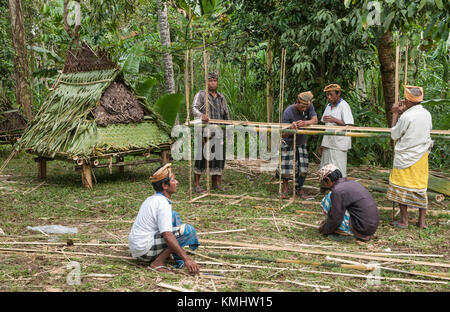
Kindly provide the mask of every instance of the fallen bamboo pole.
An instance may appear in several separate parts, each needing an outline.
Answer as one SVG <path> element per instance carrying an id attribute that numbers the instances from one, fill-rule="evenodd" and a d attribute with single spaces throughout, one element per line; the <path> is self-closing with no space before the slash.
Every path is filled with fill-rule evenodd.
<path id="1" fill-rule="evenodd" d="M 375 268 L 360 264 L 356 265 L 352 264 L 341 264 L 326 262 L 309 261 L 305 260 L 295 259 L 268 258 L 245 255 L 223 254 L 209 253 L 208 256 L 215 257 L 222 257 L 236 259 L 244 259 L 261 261 L 265 262 L 288 263 L 307 265 L 315 266 L 334 267 L 340 268 L 353 269 L 363 271 L 371 271 Z"/>
<path id="2" fill-rule="evenodd" d="M 246 231 L 246 229 L 237 229 L 233 230 L 225 230 L 221 231 L 205 232 L 198 232 L 197 235 L 201 235 L 218 234 L 226 233 L 241 232 Z"/>
<path id="3" fill-rule="evenodd" d="M 371 276 L 359 274 L 341 273 L 335 272 L 319 271 L 302 269 L 296 268 L 292 268 L 274 267 L 253 265 L 239 264 L 229 264 L 218 262 L 206 262 L 196 261 L 197 264 L 214 265 L 228 265 L 236 267 L 244 267 L 260 269 L 275 270 L 279 270 L 294 271 L 308 273 L 324 275 L 343 276 L 352 278 L 375 279 L 385 280 L 390 281 L 390 280 L 394 281 L 413 282 L 417 283 L 440 284 L 448 285 L 448 282 L 443 281 L 429 280 L 411 279 L 399 278 Z"/>
<path id="4" fill-rule="evenodd" d="M 450 280 L 450 275 L 447 273 L 424 272 L 418 271 L 408 271 L 390 268 L 382 266 L 376 265 L 373 266 L 374 270 L 377 267 L 386 271 L 390 271 L 393 272 L 406 274 L 416 276 L 423 276 L 427 277 L 438 278 L 448 280 Z M 327 259 L 339 262 L 348 263 L 349 261 L 343 259 L 328 257 L 327 255 Z M 353 265 L 354 264 L 361 264 L 356 262 L 351 261 Z"/>
<path id="5" fill-rule="evenodd" d="M 157 286 L 168 289 L 180 292 L 196 292 L 193 290 L 188 289 L 181 287 L 172 285 L 164 283 L 158 283 Z"/>
<path id="6" fill-rule="evenodd" d="M 294 248 L 290 248 L 275 246 L 259 245 L 255 244 L 227 241 L 209 240 L 203 239 L 199 241 L 202 243 L 221 244 L 225 244 L 233 246 L 253 247 L 258 248 L 261 250 L 286 251 L 296 252 L 301 253 L 322 255 L 339 256 L 362 259 L 379 261 L 384 262 L 384 261 L 396 263 L 400 263 L 409 264 L 430 266 L 450 268 L 450 263 L 430 262 L 423 261 L 419 261 L 407 259 L 385 258 L 381 257 L 347 253 L 325 251 L 319 250 L 308 249 Z"/>
<path id="7" fill-rule="evenodd" d="M 10 252 L 14 252 L 35 253 L 45 253 L 43 254 L 51 253 L 67 255 L 77 255 L 84 256 L 99 257 L 112 258 L 119 259 L 134 260 L 134 258 L 125 256 L 121 256 L 104 254 L 91 253 L 77 252 L 61 251 L 43 250 L 27 249 L 5 248 L 0 248 L 0 251 Z"/>

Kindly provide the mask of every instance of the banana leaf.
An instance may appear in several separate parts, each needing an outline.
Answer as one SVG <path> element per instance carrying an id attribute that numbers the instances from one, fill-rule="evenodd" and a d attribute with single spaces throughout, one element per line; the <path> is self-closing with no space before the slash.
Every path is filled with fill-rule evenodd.
<path id="1" fill-rule="evenodd" d="M 163 119 L 169 126 L 171 128 L 173 127 L 179 110 L 181 106 L 185 99 L 183 94 L 166 94 L 157 100 L 153 108 Z"/>

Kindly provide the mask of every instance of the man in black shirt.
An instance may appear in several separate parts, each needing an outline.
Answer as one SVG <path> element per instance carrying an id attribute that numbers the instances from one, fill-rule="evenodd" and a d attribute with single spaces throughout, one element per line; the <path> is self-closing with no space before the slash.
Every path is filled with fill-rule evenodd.
<path id="1" fill-rule="evenodd" d="M 375 201 L 369 192 L 359 183 L 342 177 L 342 173 L 334 165 L 330 164 L 323 167 L 319 170 L 319 176 L 326 186 L 331 189 L 330 193 L 326 195 L 321 205 L 327 217 L 326 221 L 319 227 L 319 232 L 326 235 L 341 231 L 354 236 L 360 240 L 367 241 L 371 239 L 378 228 L 379 222 L 379 218 L 378 209 Z"/>

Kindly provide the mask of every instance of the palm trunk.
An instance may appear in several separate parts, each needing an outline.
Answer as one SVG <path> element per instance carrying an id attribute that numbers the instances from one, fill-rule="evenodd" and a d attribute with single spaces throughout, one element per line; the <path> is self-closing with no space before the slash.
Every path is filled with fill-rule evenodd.
<path id="1" fill-rule="evenodd" d="M 161 44 L 167 51 L 163 53 L 163 60 L 165 83 L 165 93 L 170 94 L 175 93 L 175 88 L 173 67 L 172 56 L 168 49 L 170 49 L 171 43 L 170 36 L 170 32 L 168 20 L 168 12 L 167 5 L 166 1 L 161 0 L 157 0 L 158 14 L 159 26 L 160 38 Z"/>
<path id="2" fill-rule="evenodd" d="M 30 79 L 30 74 L 28 64 L 28 59 L 27 50 L 24 21 L 21 3 L 21 0 L 9 0 L 9 5 L 12 29 L 12 39 L 13 47 L 15 52 L 14 61 L 16 92 L 16 102 L 23 110 L 29 122 L 33 118 Z"/>
<path id="3" fill-rule="evenodd" d="M 381 68 L 381 74 L 383 90 L 383 94 L 385 103 L 385 108 L 387 123 L 390 128 L 392 124 L 392 116 L 391 109 L 395 102 L 395 69 L 394 50 L 393 43 L 392 34 L 389 30 L 381 37 L 378 43 L 378 54 L 380 62 Z"/>

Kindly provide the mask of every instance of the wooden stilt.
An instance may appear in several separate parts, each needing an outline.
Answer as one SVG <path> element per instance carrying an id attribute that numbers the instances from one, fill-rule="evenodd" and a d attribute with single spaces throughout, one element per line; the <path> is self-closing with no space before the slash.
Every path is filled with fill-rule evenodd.
<path id="1" fill-rule="evenodd" d="M 46 179 L 47 165 L 46 159 L 41 157 L 37 157 L 39 158 L 35 158 L 36 163 L 37 161 L 38 167 L 38 179 Z"/>
<path id="2" fill-rule="evenodd" d="M 164 150 L 162 151 L 161 152 L 161 165 L 164 165 L 169 162 L 170 159 L 169 150 Z"/>
<path id="3" fill-rule="evenodd" d="M 120 165 L 119 167 L 118 165 L 119 170 L 119 174 L 122 175 L 124 174 L 124 165 Z M 119 156 L 120 157 L 116 157 L 116 163 L 120 163 L 124 161 L 124 158 Z"/>
<path id="4" fill-rule="evenodd" d="M 89 189 L 93 189 L 92 176 L 91 172 L 91 168 L 90 164 L 83 163 L 82 168 L 82 183 L 84 187 Z"/>
<path id="5" fill-rule="evenodd" d="M 295 134 L 292 136 L 294 137 L 293 142 L 294 153 L 293 156 L 293 187 L 292 202 L 295 202 L 296 192 L 296 186 L 295 188 L 296 180 L 296 172 L 297 168 L 296 159 L 296 150 L 297 152 L 296 143 L 296 139 L 297 135 Z"/>

